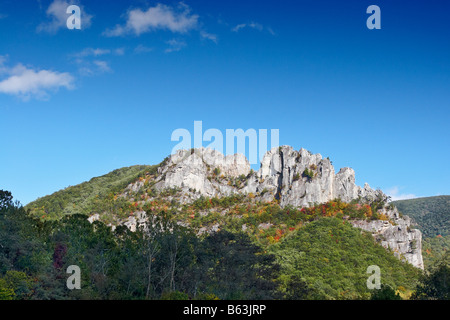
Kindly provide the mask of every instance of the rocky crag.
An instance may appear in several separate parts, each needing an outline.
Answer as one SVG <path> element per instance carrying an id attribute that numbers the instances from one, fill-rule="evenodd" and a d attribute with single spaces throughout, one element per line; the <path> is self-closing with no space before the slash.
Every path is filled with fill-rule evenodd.
<path id="1" fill-rule="evenodd" d="M 362 187 L 355 185 L 355 171 L 350 168 L 342 168 L 337 174 L 329 159 L 302 149 L 298 151 L 289 146 L 283 146 L 269 150 L 264 156 L 259 171 L 253 171 L 244 155 L 238 154 L 225 156 L 218 151 L 204 148 L 187 150 L 180 150 L 166 159 L 158 169 L 158 173 L 153 182 L 154 188 L 160 191 L 174 188 L 181 191 L 179 196 L 176 200 L 182 203 L 189 203 L 200 197 L 222 197 L 237 194 L 251 195 L 257 200 L 264 202 L 277 201 L 282 206 L 306 207 L 337 199 L 347 202 L 357 199 L 361 202 L 369 203 L 378 199 L 388 199 L 381 190 L 374 190 L 367 184 Z M 380 210 L 390 220 L 352 221 L 353 226 L 369 231 L 385 247 L 418 268 L 423 268 L 421 249 L 421 232 L 411 228 L 411 220 L 405 216 L 401 217 L 396 208 L 387 205 Z M 126 188 L 132 193 L 143 187 L 144 182 L 137 181 Z M 134 226 L 133 222 L 128 221 L 126 225 Z"/>
<path id="2" fill-rule="evenodd" d="M 180 187 L 185 194 L 191 194 L 193 198 L 200 195 L 211 197 L 254 193 L 261 201 L 270 201 L 277 199 L 282 207 L 289 205 L 300 207 L 305 207 L 315 203 L 322 203 L 338 198 L 345 202 L 360 198 L 369 200 L 381 195 L 381 191 L 375 191 L 366 184 L 363 189 L 355 184 L 355 171 L 350 168 L 343 168 L 336 174 L 329 158 L 323 159 L 320 154 L 313 154 L 304 149 L 297 151 L 287 145 L 268 151 L 262 159 L 261 166 L 257 172 L 253 172 L 248 161 L 244 155 L 238 154 L 226 156 L 217 151 L 209 149 L 181 150 L 171 156 L 165 165 L 159 168 L 160 175 L 155 186 L 158 189 Z M 240 183 L 235 184 L 236 178 Z M 183 201 L 189 201 L 188 197 Z"/>

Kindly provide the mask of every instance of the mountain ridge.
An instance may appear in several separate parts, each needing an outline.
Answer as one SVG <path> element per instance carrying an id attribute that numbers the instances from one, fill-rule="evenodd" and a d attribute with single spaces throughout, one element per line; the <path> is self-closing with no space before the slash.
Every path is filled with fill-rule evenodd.
<path id="1" fill-rule="evenodd" d="M 422 231 L 426 237 L 434 237 L 439 235 L 444 236 L 450 235 L 450 230 L 448 226 L 450 225 L 450 195 L 438 195 L 440 196 L 426 197 L 422 197 L 411 199 L 394 201 L 392 202 L 400 211 L 409 216 L 410 216 Z"/>
<path id="2" fill-rule="evenodd" d="M 323 159 L 320 154 L 314 154 L 302 148 L 298 152 L 289 146 L 281 146 L 267 151 L 261 162 L 261 168 L 257 171 L 252 171 L 246 157 L 240 154 L 225 156 L 217 151 L 205 148 L 178 151 L 170 157 L 165 165 L 158 168 L 160 175 L 155 184 L 156 189 L 173 188 L 180 188 L 186 193 L 190 193 L 190 189 L 198 191 L 201 195 L 210 197 L 234 194 L 253 194 L 262 201 L 278 200 L 282 207 L 289 205 L 300 207 L 310 206 L 315 203 L 322 203 L 338 198 L 347 203 L 359 197 L 369 201 L 379 197 L 388 198 L 379 190 L 374 190 L 366 183 L 362 188 L 355 184 L 355 171 L 348 167 L 343 168 L 336 174 L 333 166 L 328 158 Z M 228 179 L 229 177 L 241 179 L 242 184 L 237 185 Z"/>
<path id="3" fill-rule="evenodd" d="M 89 215 L 89 221 L 102 220 L 112 227 L 123 225 L 135 230 L 140 221 L 144 220 L 147 212 L 155 210 L 173 211 L 179 217 L 179 223 L 189 227 L 196 219 L 211 219 L 205 226 L 199 224 L 199 232 L 214 232 L 220 229 L 223 218 L 213 218 L 216 210 L 220 209 L 219 216 L 225 216 L 236 209 L 231 207 L 219 208 L 213 205 L 209 210 L 202 210 L 203 203 L 208 200 L 210 204 L 229 200 L 237 205 L 247 206 L 247 214 L 267 209 L 267 205 L 279 206 L 282 210 L 292 208 L 310 208 L 313 215 L 340 215 L 364 219 L 351 221 L 354 226 L 372 233 L 382 246 L 394 251 L 395 255 L 419 268 L 424 268 L 421 252 L 421 232 L 412 228 L 410 219 L 400 215 L 396 208 L 387 204 L 389 198 L 380 190 L 374 190 L 366 183 L 363 188 L 355 185 L 355 171 L 350 168 L 341 168 L 337 174 L 329 159 L 302 149 L 295 151 L 291 146 L 283 146 L 269 150 L 264 156 L 259 171 L 253 171 L 244 155 L 237 154 L 225 156 L 217 151 L 205 148 L 178 151 L 156 166 L 144 167 L 125 177 L 119 187 L 107 188 L 95 195 L 89 194 L 91 201 L 77 212 Z M 45 217 L 53 214 L 45 206 L 39 207 L 39 202 L 26 206 L 34 216 Z M 267 216 L 267 221 L 260 221 L 256 229 L 272 228 L 271 218 Z M 72 211 L 76 212 L 77 202 L 66 201 L 66 208 L 72 206 Z M 323 208 L 324 204 L 336 205 L 343 208 Z M 339 205 L 339 203 L 354 203 L 350 205 Z M 241 224 L 244 231 L 244 224 L 238 221 L 233 221 Z M 186 212 L 184 221 L 181 214 Z M 52 196 L 46 198 L 51 200 Z"/>

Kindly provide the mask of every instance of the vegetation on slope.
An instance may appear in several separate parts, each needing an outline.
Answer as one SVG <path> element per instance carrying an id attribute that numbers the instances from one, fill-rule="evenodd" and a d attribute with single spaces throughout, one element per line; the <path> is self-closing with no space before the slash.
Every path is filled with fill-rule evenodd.
<path id="1" fill-rule="evenodd" d="M 135 166 L 127 167 L 115 170 L 103 176 L 93 178 L 89 181 L 80 184 L 75 186 L 70 186 L 51 195 L 40 198 L 26 206 L 33 216 L 45 219 L 58 219 L 66 215 L 77 214 L 75 213 L 90 215 L 94 202 L 104 201 L 112 194 L 123 191 L 127 185 L 133 182 L 138 178 L 146 173 L 149 173 L 155 170 L 157 166 L 141 166 Z"/>
<path id="2" fill-rule="evenodd" d="M 411 217 L 415 221 L 425 237 L 434 237 L 438 235 L 446 236 L 450 234 L 450 196 L 436 196 L 434 197 L 428 197 L 396 201 L 392 202 L 402 213 Z"/>
<path id="3" fill-rule="evenodd" d="M 157 166 L 136 166 L 120 169 L 77 186 L 70 187 L 29 204 L 30 217 L 24 218 L 23 235 L 31 228 L 33 232 L 26 236 L 22 246 L 26 248 L 36 246 L 33 250 L 18 250 L 23 257 L 2 258 L 10 264 L 0 271 L 0 288 L 4 295 L 22 299 L 50 297 L 55 298 L 146 299 L 194 298 L 247 299 L 388 299 L 408 298 L 415 290 L 421 271 L 398 259 L 390 252 L 379 245 L 369 233 L 352 227 L 350 220 L 390 220 L 378 211 L 384 204 L 384 199 L 378 199 L 370 203 L 361 203 L 357 200 L 347 204 L 338 199 L 306 208 L 280 207 L 277 200 L 267 203 L 258 202 L 253 194 L 213 198 L 199 196 L 197 200 L 184 204 L 179 202 L 184 192 L 176 188 L 158 191 L 154 187 Z M 71 264 L 79 264 L 83 271 L 83 289 L 80 293 L 64 290 L 64 284 L 59 280 L 65 267 Z M 132 232 L 121 225 L 143 212 L 152 222 L 158 221 L 171 228 L 150 230 L 152 237 L 150 242 L 142 229 Z M 425 264 L 435 264 L 443 259 L 447 243 L 444 236 L 424 244 Z M 381 267 L 383 289 L 375 292 L 366 288 L 367 268 L 370 264 Z M 99 221 L 92 224 L 87 222 L 86 215 L 98 214 Z M 14 278 L 20 278 L 21 287 L 24 293 L 12 284 Z M 13 206 L 8 210 L 14 210 L 23 214 L 24 210 Z M 26 269 L 15 261 L 25 261 Z M 114 231 L 106 225 L 119 226 Z"/>
<path id="4" fill-rule="evenodd" d="M 448 282 L 443 283 L 431 273 L 422 279 L 417 290 L 415 284 L 421 272 L 406 263 L 402 262 L 376 243 L 371 235 L 353 227 L 344 219 L 343 212 L 371 220 L 369 207 L 334 202 L 295 212 L 279 208 L 276 203 L 268 204 L 265 210 L 257 203 L 252 204 L 263 212 L 244 212 L 251 202 L 246 198 L 201 199 L 195 206 L 211 205 L 210 210 L 225 206 L 234 213 L 215 216 L 225 218 L 218 231 L 199 235 L 193 225 L 180 226 L 180 217 L 187 214 L 190 221 L 190 207 L 177 204 L 165 211 L 162 203 L 153 203 L 153 210 L 147 210 L 147 225 L 154 226 L 146 231 L 138 227 L 134 233 L 123 225 L 113 229 L 98 221 L 89 224 L 85 215 L 69 215 L 57 220 L 39 219 L 32 217 L 21 207 L 12 203 L 12 195 L 2 192 L 0 203 L 0 299 L 301 299 L 398 299 L 400 293 L 405 299 L 413 291 L 415 298 L 444 297 Z M 383 290 L 371 293 L 366 287 L 367 267 L 372 264 L 380 266 Z M 70 290 L 66 287 L 67 267 L 75 264 L 81 268 L 81 290 Z M 253 225 L 258 232 L 242 232 L 242 227 L 227 221 L 235 213 L 247 220 L 249 231 Z M 272 226 L 261 230 L 259 221 L 270 221 Z M 440 268 L 439 275 L 448 275 L 448 268 Z M 275 230 L 273 239 L 265 233 L 271 233 L 270 228 Z M 251 223 L 250 216 L 255 216 L 255 222 Z M 177 191 L 166 191 L 171 195 Z"/>
<path id="5" fill-rule="evenodd" d="M 433 267 L 437 263 L 443 259 L 447 255 L 450 253 L 450 234 L 444 237 L 439 235 L 432 238 L 424 238 L 422 244 L 423 258 L 425 269 L 427 270 Z"/>
<path id="6" fill-rule="evenodd" d="M 416 222 L 417 228 L 421 230 L 423 234 L 422 252 L 425 270 L 431 269 L 437 262 L 442 260 L 446 254 L 450 251 L 450 196 L 437 196 L 433 197 L 429 197 L 397 201 L 393 202 L 400 212 L 409 216 Z"/>
<path id="7" fill-rule="evenodd" d="M 350 223 L 337 218 L 322 218 L 306 225 L 302 228 L 287 236 L 280 242 L 270 247 L 269 251 L 275 255 L 282 266 L 280 279 L 283 284 L 282 287 L 286 294 L 299 299 L 367 299 L 371 298 L 372 290 L 367 289 L 366 282 L 368 277 L 367 268 L 372 265 L 380 266 L 381 273 L 381 282 L 406 296 L 414 287 L 419 271 L 408 263 L 401 262 L 391 253 L 376 243 L 371 234 L 352 227 Z M 303 286 L 299 286 L 299 281 L 303 281 Z"/>
<path id="8" fill-rule="evenodd" d="M 243 233 L 235 234 L 223 231 L 199 238 L 189 230 L 178 225 L 164 211 L 147 217 L 156 225 L 147 231 L 139 227 L 134 233 L 122 225 L 114 230 L 100 222 L 89 223 L 84 215 L 70 215 L 54 221 L 44 221 L 29 216 L 23 208 L 9 202 L 0 208 L 0 300 L 55 299 L 181 299 L 269 299 L 276 298 L 276 278 L 278 269 L 274 257 L 266 253 Z M 81 270 L 81 290 L 69 290 L 66 285 L 67 276 L 66 271 L 69 265 L 78 265 Z"/>

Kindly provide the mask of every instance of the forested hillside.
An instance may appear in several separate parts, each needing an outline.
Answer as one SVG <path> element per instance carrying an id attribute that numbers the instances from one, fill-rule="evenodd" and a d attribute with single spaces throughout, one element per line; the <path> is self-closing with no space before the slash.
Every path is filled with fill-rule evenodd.
<path id="1" fill-rule="evenodd" d="M 402 213 L 409 216 L 414 219 L 420 229 L 425 237 L 434 237 L 438 235 L 445 236 L 450 234 L 450 196 L 437 196 L 433 197 L 428 197 L 396 201 L 392 202 Z"/>
<path id="2" fill-rule="evenodd" d="M 379 244 L 384 239 L 352 226 L 352 221 L 381 222 L 391 226 L 396 224 L 386 215 L 384 198 L 376 198 L 370 201 L 358 199 L 346 203 L 338 199 L 305 207 L 281 206 L 278 200 L 262 202 L 252 193 L 209 198 L 189 190 L 197 199 L 183 202 L 185 194 L 180 188 L 155 189 L 158 168 L 167 164 L 165 160 L 158 166 L 136 166 L 119 169 L 76 186 L 72 186 L 31 203 L 25 208 L 13 203 L 11 194 L 4 192 L 0 220 L 0 295 L 5 299 L 373 299 L 382 297 L 392 299 L 418 297 L 416 290 L 423 280 L 421 271 Z M 82 290 L 69 290 L 66 286 L 66 268 L 71 265 L 79 266 L 82 272 Z M 383 290 L 375 292 L 367 288 L 367 268 L 372 265 L 380 266 Z M 436 251 L 437 243 L 424 244 L 429 266 L 436 265 L 445 259 L 445 251 Z M 228 181 L 233 185 L 244 185 L 250 177 L 240 176 Z M 209 179 L 222 179 L 218 170 L 213 170 Z M 419 298 L 428 298 L 433 295 L 429 293 Z M 447 245 L 439 239 L 439 246 Z"/>
<path id="3" fill-rule="evenodd" d="M 349 223 L 337 217 L 315 217 L 305 227 L 297 228 L 279 241 L 257 244 L 255 237 L 243 232 L 224 229 L 214 233 L 198 236 L 189 229 L 176 224 L 175 213 L 162 211 L 149 213 L 148 217 L 157 226 L 147 232 L 139 228 L 134 233 L 122 225 L 114 230 L 100 222 L 89 223 L 84 215 L 71 215 L 58 220 L 46 221 L 30 217 L 23 208 L 9 203 L 1 209 L 0 220 L 0 296 L 4 299 L 185 299 L 370 299 L 371 293 L 366 286 L 368 265 L 375 264 L 382 268 L 383 282 L 406 296 L 414 290 L 420 271 L 406 263 L 402 262 L 376 243 L 370 235 L 352 227 Z M 82 289 L 70 291 L 66 286 L 66 270 L 69 265 L 79 265 L 82 271 Z"/>
<path id="4" fill-rule="evenodd" d="M 78 213 L 83 214 L 90 214 L 95 206 L 94 202 L 104 201 L 113 194 L 120 192 L 129 184 L 134 181 L 145 172 L 149 172 L 156 168 L 156 166 L 147 166 L 141 165 L 121 168 L 102 176 L 93 178 L 89 181 L 73 186 L 68 187 L 62 190 L 58 191 L 51 195 L 40 198 L 30 203 L 27 207 L 34 216 L 47 219 L 57 219 L 67 215 Z"/>
<path id="5" fill-rule="evenodd" d="M 425 268 L 428 269 L 432 267 L 444 257 L 450 251 L 450 196 L 435 196 L 422 198 L 394 201 L 393 203 L 402 213 L 407 215 L 414 219 L 418 229 L 422 230 L 423 236 L 423 257 Z"/>

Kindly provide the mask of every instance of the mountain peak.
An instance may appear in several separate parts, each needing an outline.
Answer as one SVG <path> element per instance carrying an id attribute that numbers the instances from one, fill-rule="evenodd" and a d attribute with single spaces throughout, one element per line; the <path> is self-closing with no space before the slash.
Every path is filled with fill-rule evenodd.
<path id="1" fill-rule="evenodd" d="M 290 146 L 281 146 L 269 150 L 262 159 L 260 169 L 256 172 L 251 170 L 249 162 L 244 155 L 240 154 L 229 155 L 225 156 L 218 151 L 205 148 L 178 151 L 169 157 L 167 161 L 158 169 L 159 175 L 156 181 L 155 187 L 160 190 L 168 188 L 181 188 L 184 193 L 191 193 L 193 199 L 200 196 L 215 197 L 228 196 L 232 194 L 253 194 L 260 200 L 269 202 L 277 199 L 282 207 L 289 205 L 299 207 L 306 207 L 316 203 L 322 203 L 338 198 L 346 202 L 360 198 L 370 200 L 380 197 L 387 197 L 380 191 L 375 191 L 365 184 L 363 188 L 355 185 L 355 171 L 350 168 L 343 168 L 336 174 L 333 166 L 328 158 L 323 159 L 320 154 L 314 154 L 303 148 L 297 151 Z M 187 202 L 189 198 L 185 198 Z"/>
<path id="2" fill-rule="evenodd" d="M 157 210 L 171 210 L 182 225 L 189 226 L 196 216 L 200 217 L 212 215 L 211 221 L 200 227 L 197 232 L 213 232 L 221 227 L 217 215 L 226 216 L 235 209 L 226 205 L 215 213 L 201 208 L 205 202 L 210 205 L 233 202 L 246 210 L 238 210 L 239 215 L 249 212 L 260 212 L 272 207 L 288 211 L 292 208 L 298 212 L 309 208 L 316 213 L 318 207 L 322 215 L 328 204 L 332 206 L 341 203 L 346 203 L 347 211 L 332 210 L 334 215 L 339 212 L 355 226 L 372 233 L 375 238 L 380 240 L 382 246 L 391 248 L 397 256 L 405 259 L 416 267 L 423 268 L 421 252 L 421 232 L 410 228 L 411 222 L 409 218 L 400 216 L 396 208 L 387 204 L 388 197 L 380 190 L 373 190 L 367 183 L 362 187 L 355 185 L 355 171 L 351 168 L 341 168 L 337 174 L 330 160 L 305 149 L 295 150 L 289 146 L 281 146 L 268 151 L 262 159 L 260 169 L 255 172 L 250 167 L 249 162 L 243 154 L 224 155 L 218 151 L 206 148 L 181 150 L 166 158 L 159 166 L 151 166 L 123 168 L 80 185 L 66 189 L 27 205 L 31 213 L 44 219 L 50 214 L 55 218 L 63 214 L 84 213 L 90 216 L 89 221 L 101 220 L 111 226 L 124 225 L 133 230 L 148 213 Z M 272 219 L 268 219 L 253 227 L 263 229 L 272 225 Z M 370 208 L 370 214 L 355 215 L 353 211 L 359 212 L 365 208 Z M 242 228 L 246 227 L 244 222 Z"/>

